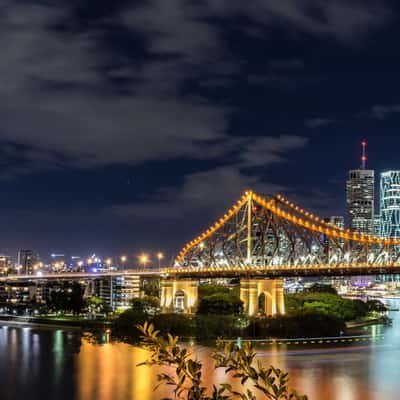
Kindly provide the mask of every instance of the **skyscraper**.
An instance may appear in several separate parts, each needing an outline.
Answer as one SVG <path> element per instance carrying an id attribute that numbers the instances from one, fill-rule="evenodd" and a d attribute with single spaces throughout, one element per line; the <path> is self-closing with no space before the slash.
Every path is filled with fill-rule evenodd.
<path id="1" fill-rule="evenodd" d="M 400 238 L 400 171 L 388 171 L 381 173 L 380 181 L 380 207 L 381 217 L 380 222 L 381 236 L 387 238 Z"/>
<path id="2" fill-rule="evenodd" d="M 2 274 L 6 275 L 6 274 L 11 272 L 12 266 L 12 261 L 10 256 L 4 255 L 0 255 L 0 274 Z"/>
<path id="3" fill-rule="evenodd" d="M 374 228 L 374 170 L 366 170 L 366 159 L 367 161 L 365 150 L 366 146 L 366 142 L 362 141 L 362 150 L 361 165 L 360 169 L 354 170 L 350 170 L 346 184 L 346 197 L 350 229 L 354 231 L 366 234 L 373 234 Z"/>
<path id="4" fill-rule="evenodd" d="M 344 229 L 344 217 L 342 216 L 330 216 L 332 217 L 324 218 L 324 222 L 325 222 L 340 229 Z"/>
<path id="5" fill-rule="evenodd" d="M 374 219 L 374 228 L 373 235 L 379 237 L 382 235 L 381 228 L 381 218 L 380 214 L 375 214 Z"/>
<path id="6" fill-rule="evenodd" d="M 20 273 L 28 275 L 29 274 L 33 274 L 34 268 L 34 267 L 37 263 L 39 258 L 37 252 L 36 254 L 33 250 L 29 250 L 23 249 L 18 252 L 18 265 L 20 269 Z"/>

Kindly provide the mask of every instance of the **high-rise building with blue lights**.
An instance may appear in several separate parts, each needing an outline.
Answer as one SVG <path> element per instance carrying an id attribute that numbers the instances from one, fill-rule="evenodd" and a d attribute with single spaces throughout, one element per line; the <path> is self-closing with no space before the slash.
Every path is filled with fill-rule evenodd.
<path id="1" fill-rule="evenodd" d="M 381 236 L 387 238 L 400 238 L 400 171 L 388 171 L 381 173 L 380 181 L 380 222 Z"/>

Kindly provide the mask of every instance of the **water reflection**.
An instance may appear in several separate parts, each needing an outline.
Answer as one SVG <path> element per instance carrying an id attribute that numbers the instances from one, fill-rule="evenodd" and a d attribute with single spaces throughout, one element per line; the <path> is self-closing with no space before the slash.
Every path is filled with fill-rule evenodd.
<path id="1" fill-rule="evenodd" d="M 100 345 L 76 332 L 57 330 L 43 330 L 6 326 L 0 326 L 0 400 L 42 399 L 75 400 L 156 400 L 168 394 L 167 388 L 162 388 L 155 394 L 153 390 L 158 370 L 135 366 L 146 359 L 147 353 L 143 349 L 120 343 L 109 343 L 107 335 L 101 341 L 106 344 Z M 307 393 L 311 400 L 396 400 L 400 391 L 400 372 L 398 366 L 400 354 L 400 313 L 394 311 L 392 327 L 371 327 L 365 332 L 379 337 L 383 333 L 384 337 L 383 341 L 363 344 L 359 343 L 345 347 L 334 348 L 321 346 L 312 349 L 293 345 L 281 346 L 260 346 L 257 350 L 259 359 L 267 365 L 272 364 L 290 372 L 291 385 L 303 393 Z M 199 345 L 190 345 L 190 350 L 204 363 L 204 377 L 208 386 L 231 379 L 221 369 L 215 370 L 210 356 L 211 348 Z"/>

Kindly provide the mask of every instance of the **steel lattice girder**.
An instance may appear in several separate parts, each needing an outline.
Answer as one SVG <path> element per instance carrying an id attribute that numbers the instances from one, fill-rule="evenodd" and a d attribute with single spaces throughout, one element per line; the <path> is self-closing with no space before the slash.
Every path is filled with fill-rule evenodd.
<path id="1" fill-rule="evenodd" d="M 263 198 L 248 191 L 232 209 L 211 228 L 186 246 L 176 259 L 175 266 L 186 268 L 214 268 L 276 266 L 285 265 L 302 266 L 319 264 L 330 265 L 336 265 L 352 263 L 364 263 L 368 264 L 397 262 L 399 255 L 399 244 L 395 241 L 390 242 L 381 238 L 365 237 L 359 234 L 341 230 L 323 222 L 318 218 L 287 201 L 280 196 Z"/>

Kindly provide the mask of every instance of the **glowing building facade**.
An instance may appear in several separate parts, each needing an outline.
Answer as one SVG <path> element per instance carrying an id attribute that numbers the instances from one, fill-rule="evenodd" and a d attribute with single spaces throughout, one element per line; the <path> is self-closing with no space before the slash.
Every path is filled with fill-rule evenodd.
<path id="1" fill-rule="evenodd" d="M 348 212 L 350 229 L 357 232 L 367 234 L 373 234 L 374 230 L 374 170 L 369 170 L 360 169 L 349 171 L 349 175 L 346 184 L 346 197 Z"/>
<path id="2" fill-rule="evenodd" d="M 366 160 L 367 162 L 366 150 L 367 142 L 362 140 L 361 144 L 362 148 L 361 165 L 359 169 L 355 170 L 350 170 L 346 184 L 346 198 L 349 221 L 349 226 L 352 231 L 370 235 L 374 233 L 374 170 L 366 170 Z"/>
<path id="3" fill-rule="evenodd" d="M 380 181 L 380 210 L 381 214 L 380 223 L 381 236 L 387 238 L 400 238 L 400 171 L 388 171 L 381 173 Z"/>
<path id="4" fill-rule="evenodd" d="M 38 263 L 39 259 L 39 258 L 38 254 L 34 251 L 33 250 L 21 249 L 18 253 L 18 262 L 19 272 L 22 274 L 33 274 L 34 270 L 34 266 Z"/>
<path id="5" fill-rule="evenodd" d="M 330 216 L 332 217 L 325 218 L 324 221 L 325 222 L 340 229 L 344 229 L 345 225 L 343 216 Z"/>
<path id="6" fill-rule="evenodd" d="M 382 233 L 381 230 L 381 218 L 380 214 L 374 216 L 374 230 L 373 232 L 374 236 L 380 237 Z"/>

